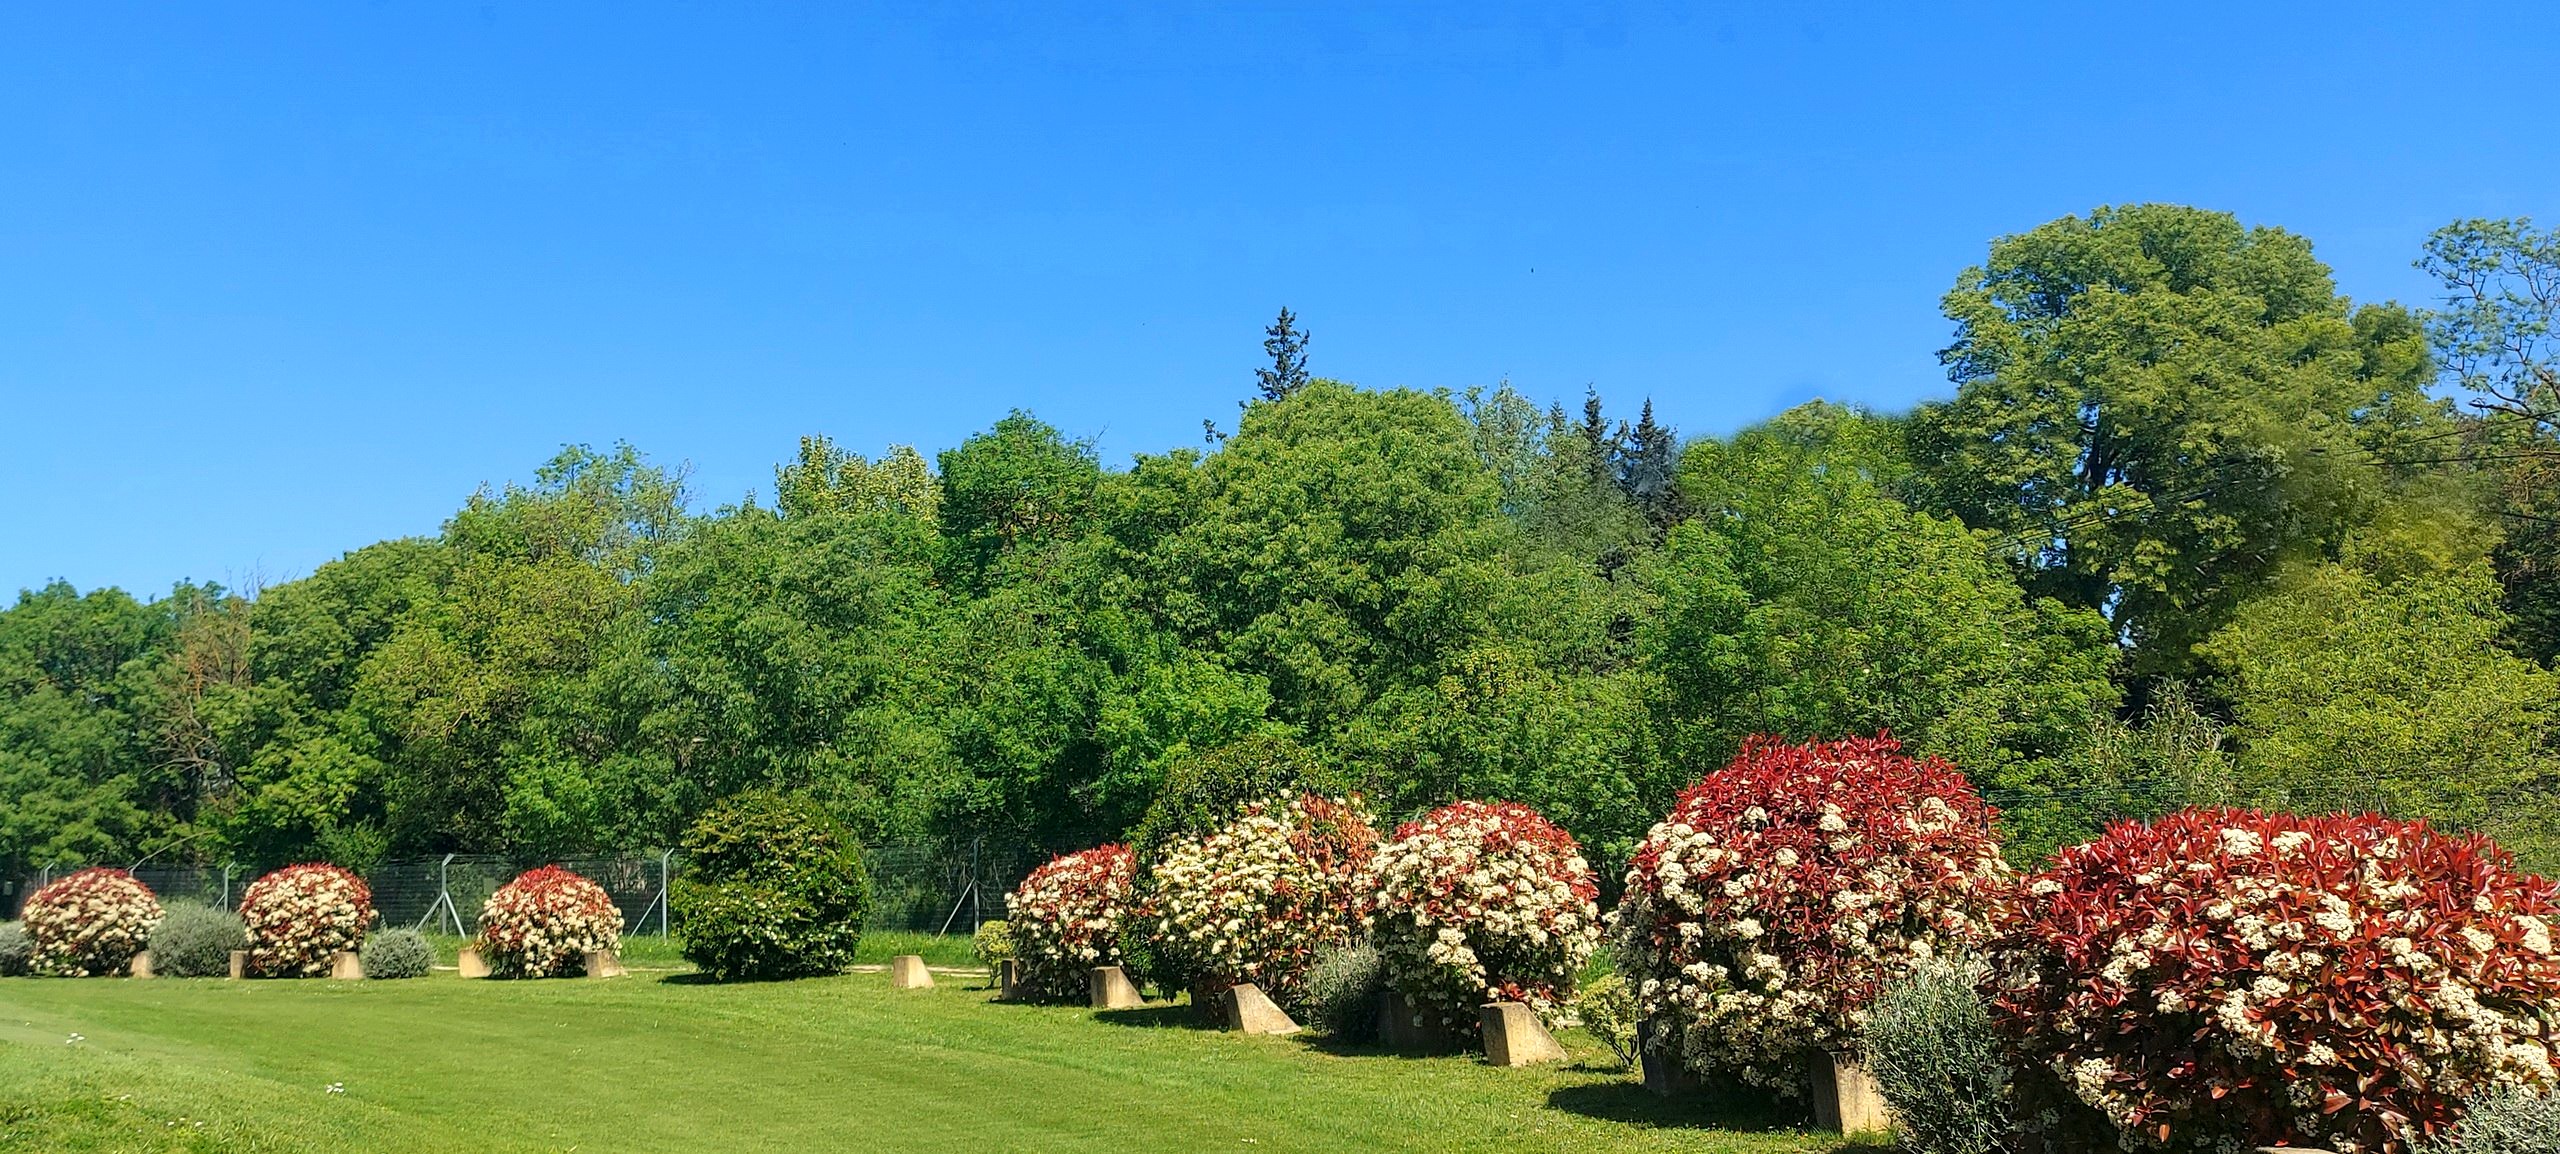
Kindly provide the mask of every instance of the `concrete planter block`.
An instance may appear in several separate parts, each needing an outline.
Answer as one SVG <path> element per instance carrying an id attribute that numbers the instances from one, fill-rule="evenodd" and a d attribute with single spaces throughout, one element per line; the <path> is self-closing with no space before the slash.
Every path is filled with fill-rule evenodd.
<path id="1" fill-rule="evenodd" d="M 331 980 L 349 981 L 362 980 L 364 976 L 359 954 L 353 951 L 339 951 L 334 955 L 330 976 Z"/>
<path id="2" fill-rule="evenodd" d="M 129 970 L 130 976 L 137 979 L 149 979 L 155 977 L 150 950 L 143 950 L 135 954 L 130 963 Z"/>
<path id="3" fill-rule="evenodd" d="M 1135 1009 L 1144 1006 L 1143 998 L 1120 966 L 1093 967 L 1089 972 L 1089 1003 L 1091 1008 L 1099 1010 Z"/>
<path id="4" fill-rule="evenodd" d="M 1644 1087 L 1659 1097 L 1677 1097 L 1696 1092 L 1700 1088 L 1696 1075 L 1687 1068 L 1668 1027 L 1658 1021 L 1648 1020 L 1639 1024 L 1638 1035 Z"/>
<path id="5" fill-rule="evenodd" d="M 1386 1047 L 1401 1052 L 1438 1053 L 1454 1052 L 1462 1048 L 1458 1038 L 1431 1014 L 1420 1012 L 1397 991 L 1389 988 L 1381 993 L 1379 1000 L 1379 1039 Z"/>
<path id="6" fill-rule="evenodd" d="M 1003 960 L 998 963 L 996 973 L 999 1000 L 1017 1000 L 1020 981 L 1020 962 L 1013 960 Z"/>
<path id="7" fill-rule="evenodd" d="M 476 945 L 464 945 L 458 953 L 458 966 L 460 977 L 468 979 L 479 979 L 488 978 L 491 974 L 491 969 Z"/>
<path id="8" fill-rule="evenodd" d="M 1518 1067 L 1566 1060 L 1568 1055 L 1556 1041 L 1532 1008 L 1523 1003 L 1500 1001 L 1481 1005 L 1479 1013 L 1487 1064 L 1499 1067 Z"/>
<path id="9" fill-rule="evenodd" d="M 248 966 L 248 950 L 234 950 L 229 952 L 229 959 L 228 979 L 233 980 L 243 980 L 247 976 Z"/>
<path id="10" fill-rule="evenodd" d="M 1282 1036 L 1296 1033 L 1301 1028 L 1254 984 L 1246 983 L 1230 987 L 1223 995 L 1226 1029 L 1246 1034 Z"/>
<path id="11" fill-rule="evenodd" d="M 615 978 L 626 976 L 628 972 L 619 960 L 617 951 L 610 950 L 586 951 L 584 958 L 585 976 L 592 979 Z"/>
<path id="12" fill-rule="evenodd" d="M 1855 1054 L 1835 1051 L 1812 1056 L 1809 1061 L 1815 1127 L 1847 1134 L 1884 1131 L 1891 1128 L 1891 1119 L 1884 1099 L 1871 1074 Z"/>
<path id="13" fill-rule="evenodd" d="M 929 989 L 934 987 L 934 981 L 920 955 L 900 955 L 893 958 L 890 969 L 892 987 L 896 989 Z"/>

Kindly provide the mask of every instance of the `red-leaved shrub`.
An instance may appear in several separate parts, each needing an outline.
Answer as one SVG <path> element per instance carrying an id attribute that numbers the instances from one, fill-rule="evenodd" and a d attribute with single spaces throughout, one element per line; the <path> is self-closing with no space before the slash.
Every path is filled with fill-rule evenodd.
<path id="1" fill-rule="evenodd" d="M 1055 999 L 1081 997 L 1086 991 L 1092 967 L 1120 964 L 1119 941 L 1133 886 L 1133 858 L 1129 846 L 1114 844 L 1062 855 L 1032 871 L 1007 899 L 1007 922 L 1018 973 L 1017 985 L 1024 997 Z"/>
<path id="2" fill-rule="evenodd" d="M 1969 950 L 1988 937 L 1993 916 L 2012 890 L 2012 874 L 1997 852 L 1991 813 L 1954 766 L 1935 758 L 1913 759 L 1888 737 L 1795 745 L 1754 738 L 1731 764 L 1687 790 L 1632 856 L 1613 930 L 1620 965 L 1636 988 L 1638 1015 L 1659 1030 L 1651 1046 L 1677 1049 L 1693 1069 L 1735 1076 L 1788 1097 L 1802 1093 L 1805 1059 L 1819 1050 L 1855 1049 L 1868 1006 L 1883 986 L 1928 958 Z"/>
<path id="3" fill-rule="evenodd" d="M 493 975 L 503 977 L 564 977 L 582 974 L 587 952 L 618 950 L 623 917 L 608 893 L 591 880 L 553 864 L 524 872 L 497 891 L 485 902 L 480 916 L 478 941 Z"/>
<path id="4" fill-rule="evenodd" d="M 288 866 L 263 875 L 247 888 L 238 911 L 249 938 L 249 964 L 255 973 L 272 977 L 315 976 L 328 973 L 337 952 L 358 950 L 376 917 L 366 882 L 349 871 L 323 862 Z"/>
<path id="5" fill-rule="evenodd" d="M 2396 1151 L 2451 1124 L 2464 1096 L 2498 1086 L 2551 1088 L 2560 1029 L 2560 963 L 2552 943 L 2560 896 L 2553 882 L 2518 871 L 2509 856 L 2482 838 L 2446 836 L 2422 824 L 2369 816 L 2309 817 L 2194 809 L 2147 824 L 2119 824 L 2034 877 L 1991 951 L 1995 1018 L 2039 1068 L 2023 1085 L 2063 1144 L 2086 1140 L 2089 1106 L 2131 1144 L 2166 1146 L 2308 1145 L 2357 1154 Z"/>
<path id="6" fill-rule="evenodd" d="M 29 962 L 31 972 L 61 976 L 89 976 L 125 973 L 161 920 L 163 909 L 148 887 L 122 869 L 90 868 L 67 875 L 35 891 L 25 902 L 21 916 L 31 947 Z"/>
<path id="7" fill-rule="evenodd" d="M 1401 826 L 1377 854 L 1378 897 L 1369 927 L 1390 981 L 1418 1015 L 1463 1037 L 1480 1030 L 1478 1007 L 1489 1000 L 1521 1001 L 1545 1016 L 1572 994 L 1576 977 L 1598 943 L 1597 881 L 1574 839 L 1532 808 L 1515 803 L 1461 801 Z"/>

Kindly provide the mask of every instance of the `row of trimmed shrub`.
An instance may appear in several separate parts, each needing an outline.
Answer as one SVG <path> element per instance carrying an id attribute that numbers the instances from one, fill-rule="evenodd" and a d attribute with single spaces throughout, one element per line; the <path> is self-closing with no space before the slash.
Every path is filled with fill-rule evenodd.
<path id="1" fill-rule="evenodd" d="M 40 888 L 26 901 L 21 921 L 0 938 L 0 973 L 85 976 L 126 973 L 142 950 L 150 950 L 154 973 L 183 978 L 226 975 L 233 951 L 245 951 L 249 973 L 265 977 L 306 977 L 328 973 L 340 952 L 358 951 L 367 978 L 421 977 L 433 967 L 433 948 L 420 933 L 406 929 L 372 930 L 376 917 L 367 885 L 350 871 L 322 863 L 305 863 L 266 873 L 246 888 L 237 913 L 190 901 L 164 906 L 145 885 L 123 870 L 89 868 Z M 621 915 L 601 886 L 556 866 L 523 873 L 492 895 L 482 912 L 478 944 L 495 973 L 507 976 L 558 976 L 580 971 L 587 951 L 618 949 Z"/>
<path id="2" fill-rule="evenodd" d="M 1625 1054 L 1639 1033 L 1651 1058 L 1790 1098 L 1805 1093 L 1808 1062 L 1831 1050 L 1868 1054 L 1916 1150 L 1930 1153 L 2305 1144 L 2375 1154 L 2507 1128 L 2551 1100 L 2560 1045 L 2560 886 L 2521 871 L 2492 843 L 2376 816 L 2309 818 L 2215 809 L 2120 825 L 2024 878 L 2000 858 L 1995 816 L 1954 767 L 1879 738 L 1796 745 L 1759 741 L 1686 792 L 1634 852 L 1610 935 L 1624 979 L 1603 981 L 1571 1007 Z M 1166 990 L 1254 982 L 1292 1011 L 1354 1036 L 1373 1020 L 1372 991 L 1395 989 L 1422 1024 L 1469 1032 L 1475 1003 L 1501 997 L 1556 1012 L 1597 933 L 1587 867 L 1564 834 L 1525 807 L 1469 802 L 1441 808 L 1382 841 L 1356 798 L 1281 789 L 1235 804 L 1224 822 L 1204 831 L 1199 800 L 1148 844 L 1067 854 L 1032 874 L 1008 902 L 1008 940 L 1026 995 L 1074 997 L 1091 965 L 1123 963 Z M 1287 784 L 1257 765 L 1202 790 Z"/>

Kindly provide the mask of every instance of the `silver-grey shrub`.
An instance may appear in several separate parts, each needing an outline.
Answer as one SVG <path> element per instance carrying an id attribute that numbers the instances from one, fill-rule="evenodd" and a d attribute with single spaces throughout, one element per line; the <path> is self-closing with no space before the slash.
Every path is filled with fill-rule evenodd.
<path id="1" fill-rule="evenodd" d="M 1345 946 L 1327 946 L 1318 951 L 1307 980 L 1310 1017 L 1319 1028 L 1338 1040 L 1355 1043 L 1372 1041 L 1377 1037 L 1379 1001 L 1386 984 L 1379 952 L 1365 941 Z"/>
<path id="2" fill-rule="evenodd" d="M 2503 1088 L 2471 1098 L 2466 1103 L 2462 1119 L 2450 1134 L 2415 1146 L 2412 1154 L 2549 1154 L 2560 1149 L 2560 1093 L 2537 1094 L 2514 1088 Z"/>
<path id="3" fill-rule="evenodd" d="M 164 915 L 148 939 L 153 971 L 156 975 L 174 977 L 220 977 L 228 975 L 231 951 L 248 949 L 247 935 L 241 919 L 231 911 L 192 901 L 170 901 L 164 905 Z"/>
<path id="4" fill-rule="evenodd" d="M 1901 1147 L 1912 1154 L 1996 1154 L 2011 1147 L 2014 1128 L 2010 1083 L 2014 1072 L 1977 990 L 1978 964 L 1960 960 L 1936 960 L 1922 964 L 1909 977 L 1885 987 L 1871 1008 L 1864 1041 L 1867 1064 L 1902 1130 Z"/>
<path id="5" fill-rule="evenodd" d="M 23 976 L 30 972 L 32 943 L 19 922 L 0 923 L 0 977 Z"/>
<path id="6" fill-rule="evenodd" d="M 360 958 L 364 975 L 368 979 L 401 979 L 425 977 L 431 973 L 436 960 L 436 949 L 420 932 L 405 927 L 376 931 L 366 939 L 361 947 Z"/>

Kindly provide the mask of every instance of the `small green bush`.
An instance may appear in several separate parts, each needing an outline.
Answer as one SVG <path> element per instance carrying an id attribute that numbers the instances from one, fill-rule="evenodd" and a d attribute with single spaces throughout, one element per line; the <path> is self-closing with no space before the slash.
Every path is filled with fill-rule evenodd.
<path id="1" fill-rule="evenodd" d="M 14 922 L 0 923 L 0 977 L 24 976 L 30 972 L 33 944 L 21 924 Z"/>
<path id="2" fill-rule="evenodd" d="M 2014 1072 L 1976 986 L 1981 973 L 1977 962 L 1941 959 L 1922 964 L 1908 976 L 1885 986 L 1873 1004 L 1864 1037 L 1865 1058 L 1902 1131 L 1901 1146 L 1911 1154 L 1995 1154 L 2011 1148 L 2014 1131 L 2011 1084 Z"/>
<path id="3" fill-rule="evenodd" d="M 973 956 L 992 971 L 1003 961 L 1012 960 L 1015 956 L 1010 923 L 1003 918 L 983 922 L 973 936 L 971 944 Z"/>
<path id="4" fill-rule="evenodd" d="M 405 979 L 426 977 L 432 972 L 437 956 L 434 946 L 417 929 L 395 928 L 375 932 L 366 939 L 361 948 L 360 958 L 364 976 L 368 979 Z"/>
<path id="5" fill-rule="evenodd" d="M 711 808 L 686 835 L 687 872 L 675 882 L 671 903 L 683 952 L 705 976 L 717 981 L 782 978 L 838 973 L 852 962 L 870 907 L 870 887 L 858 842 L 841 821 L 813 800 L 758 790 L 734 795 Z"/>
<path id="6" fill-rule="evenodd" d="M 1622 976 L 1612 973 L 1598 978 L 1578 990 L 1567 1007 L 1567 1016 L 1609 1049 L 1623 1068 L 1631 1066 L 1637 1059 L 1637 1032 L 1636 1006 L 1633 993 Z"/>
<path id="7" fill-rule="evenodd" d="M 147 941 L 155 974 L 173 977 L 227 977 L 231 951 L 249 949 L 244 922 L 233 912 L 194 901 L 172 901 L 166 904 L 164 915 Z"/>
<path id="8" fill-rule="evenodd" d="M 2412 1154 L 2549 1154 L 2560 1149 L 2560 1093 L 2535 1094 L 2518 1088 L 2506 1088 L 2474 1097 L 2465 1102 L 2464 1115 L 2450 1134 L 2415 1146 Z"/>
<path id="9" fill-rule="evenodd" d="M 1369 1042 L 1377 1037 L 1381 995 L 1387 978 L 1379 952 L 1366 941 L 1321 947 L 1306 978 L 1311 1021 L 1332 1037 L 1347 1042 Z"/>

